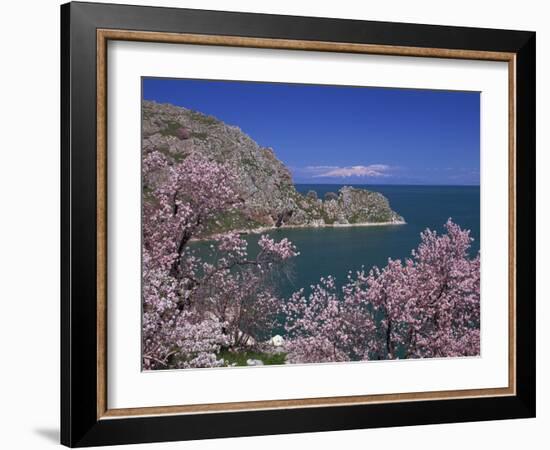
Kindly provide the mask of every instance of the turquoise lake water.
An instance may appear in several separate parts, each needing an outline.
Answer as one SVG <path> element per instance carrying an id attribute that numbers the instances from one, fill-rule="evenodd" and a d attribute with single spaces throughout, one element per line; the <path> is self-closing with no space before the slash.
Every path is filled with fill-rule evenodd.
<path id="1" fill-rule="evenodd" d="M 480 186 L 382 186 L 352 185 L 357 187 L 379 192 L 388 198 L 392 209 L 405 218 L 407 224 L 401 225 L 359 227 L 280 229 L 267 233 L 278 240 L 287 237 L 296 245 L 301 254 L 294 261 L 292 280 L 281 280 L 280 285 L 280 294 L 286 296 L 298 289 L 317 283 L 321 276 L 334 275 L 339 285 L 345 283 L 348 270 L 357 271 L 363 266 L 368 269 L 375 265 L 382 267 L 386 265 L 388 258 L 407 258 L 420 241 L 420 232 L 428 228 L 443 232 L 443 226 L 449 217 L 463 228 L 471 230 L 471 236 L 475 239 L 472 245 L 471 254 L 476 255 L 479 249 L 480 219 Z M 310 190 L 315 190 L 321 199 L 327 191 L 337 192 L 342 185 L 323 185 L 297 184 L 296 189 L 305 194 Z M 257 235 L 248 236 L 249 241 L 257 240 Z"/>

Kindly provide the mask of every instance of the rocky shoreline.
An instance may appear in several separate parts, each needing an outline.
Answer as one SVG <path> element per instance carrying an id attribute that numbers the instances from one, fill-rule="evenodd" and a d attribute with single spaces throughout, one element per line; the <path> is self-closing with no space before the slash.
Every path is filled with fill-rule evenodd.
<path id="1" fill-rule="evenodd" d="M 341 223 L 325 224 L 284 225 L 279 227 L 273 226 L 267 226 L 250 229 L 241 229 L 229 230 L 240 235 L 263 234 L 272 231 L 288 229 L 309 229 L 332 228 L 368 227 L 389 226 L 395 226 L 406 225 L 407 221 L 401 220 L 403 221 L 381 222 L 376 222 L 345 224 Z M 190 240 L 196 242 L 214 240 L 222 236 L 225 233 L 218 233 L 201 238 L 194 238 Z"/>
<path id="2" fill-rule="evenodd" d="M 311 224 L 289 225 L 283 225 L 280 227 L 262 227 L 246 230 L 235 230 L 240 234 L 256 234 L 279 229 L 290 229 L 311 228 L 315 229 L 322 228 L 339 228 L 358 227 L 381 226 L 401 225 L 405 225 L 407 221 L 401 220 L 396 221 L 378 222 L 352 223 L 335 223 L 329 224 L 325 223 L 321 224 Z"/>

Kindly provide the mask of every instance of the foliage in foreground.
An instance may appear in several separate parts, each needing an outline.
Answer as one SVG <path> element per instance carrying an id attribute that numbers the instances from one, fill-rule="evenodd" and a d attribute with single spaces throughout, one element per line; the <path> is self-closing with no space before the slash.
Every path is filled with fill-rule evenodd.
<path id="1" fill-rule="evenodd" d="M 262 361 L 263 365 L 280 365 L 285 364 L 286 358 L 286 353 L 272 353 L 257 351 L 241 351 L 233 352 L 228 350 L 224 350 L 219 353 L 219 358 L 224 360 L 225 364 L 231 366 L 231 365 L 240 366 L 247 366 L 250 359 Z"/>
<path id="2" fill-rule="evenodd" d="M 358 360 L 470 356 L 479 355 L 480 343 L 480 255 L 470 260 L 468 253 L 471 242 L 469 231 L 463 230 L 449 219 L 445 226 L 447 233 L 439 237 L 435 231 L 427 230 L 421 234 L 421 242 L 417 250 L 413 250 L 411 258 L 403 262 L 390 259 L 383 270 L 376 267 L 367 273 L 363 270 L 348 276 L 348 283 L 338 291 L 333 277 L 323 278 L 307 297 L 299 290 L 284 306 L 287 319 L 286 329 L 291 339 L 287 344 L 288 357 L 291 362 L 326 362 Z"/>
<path id="3" fill-rule="evenodd" d="M 299 363 L 381 359 L 467 356 L 479 354 L 480 339 L 479 332 L 480 259 L 467 256 L 472 238 L 449 219 L 444 236 L 428 230 L 421 234 L 421 244 L 406 261 L 389 260 L 387 266 L 349 275 L 347 284 L 338 289 L 332 276 L 321 279 L 308 296 L 301 289 L 285 302 L 278 297 L 275 287 L 277 278 L 288 269 L 288 262 L 299 253 L 287 238 L 277 242 L 264 235 L 258 239 L 259 252 L 253 257 L 249 254 L 246 241 L 237 234 L 229 232 L 213 237 L 207 255 L 197 253 L 190 244 L 192 240 L 203 235 L 221 215 L 238 213 L 244 206 L 234 188 L 236 178 L 226 166 L 192 155 L 173 164 L 160 152 L 154 151 L 144 156 L 143 167 L 144 194 L 143 219 L 143 369 L 211 367 L 236 363 L 240 366 L 251 354 L 268 364 L 288 362 Z M 272 331 L 282 315 L 288 336 L 283 353 L 271 355 L 260 353 L 254 345 Z"/>
<path id="4" fill-rule="evenodd" d="M 261 333 L 272 328 L 278 312 L 279 301 L 271 281 L 277 272 L 283 270 L 285 262 L 298 254 L 293 245 L 286 239 L 277 242 L 262 235 L 257 243 L 261 251 L 253 258 L 248 255 L 247 242 L 234 233 L 226 233 L 213 238 L 208 257 L 197 254 L 189 244 L 206 230 L 209 223 L 222 213 L 237 210 L 242 207 L 240 200 L 233 188 L 235 181 L 233 174 L 223 166 L 198 156 L 190 156 L 179 163 L 171 164 L 161 152 L 153 151 L 143 159 L 143 190 L 146 197 L 142 211 L 143 237 L 142 275 L 143 279 L 143 301 L 142 364 L 144 369 L 215 367 L 225 363 L 216 356 L 223 348 L 239 348 L 256 339 Z"/>

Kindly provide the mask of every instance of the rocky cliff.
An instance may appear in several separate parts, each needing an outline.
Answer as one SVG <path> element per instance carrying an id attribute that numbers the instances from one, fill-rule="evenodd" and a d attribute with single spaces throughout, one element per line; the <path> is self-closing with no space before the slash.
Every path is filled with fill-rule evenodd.
<path id="1" fill-rule="evenodd" d="M 404 223 L 403 218 L 391 209 L 388 200 L 380 193 L 348 187 L 342 188 L 336 195 L 324 200 L 320 199 L 313 193 L 303 195 L 296 191 L 289 170 L 276 157 L 273 149 L 260 146 L 237 127 L 228 125 L 211 116 L 173 105 L 144 101 L 142 107 L 142 148 L 144 154 L 155 150 L 160 151 L 175 162 L 180 161 L 193 152 L 198 152 L 212 160 L 228 165 L 238 176 L 238 190 L 246 208 L 238 215 L 220 219 L 212 231 L 221 231 L 227 229 L 251 229 L 260 227 L 315 226 L 378 223 Z"/>

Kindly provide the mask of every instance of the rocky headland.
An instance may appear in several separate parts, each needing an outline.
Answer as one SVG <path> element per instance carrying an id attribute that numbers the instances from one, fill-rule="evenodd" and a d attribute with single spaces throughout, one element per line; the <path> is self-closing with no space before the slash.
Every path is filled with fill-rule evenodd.
<path id="1" fill-rule="evenodd" d="M 321 200 L 313 190 L 304 195 L 296 190 L 289 170 L 275 155 L 273 149 L 260 146 L 238 127 L 228 125 L 214 117 L 181 107 L 144 100 L 142 107 L 142 149 L 144 155 L 152 151 L 159 151 L 175 163 L 196 152 L 210 159 L 228 166 L 237 174 L 237 190 L 245 206 L 238 212 L 233 212 L 219 218 L 209 232 L 217 233 L 229 230 L 252 231 L 280 227 L 307 227 L 400 224 L 405 223 L 404 219 L 391 209 L 388 199 L 380 193 L 346 186 L 334 193 L 328 193 Z"/>

